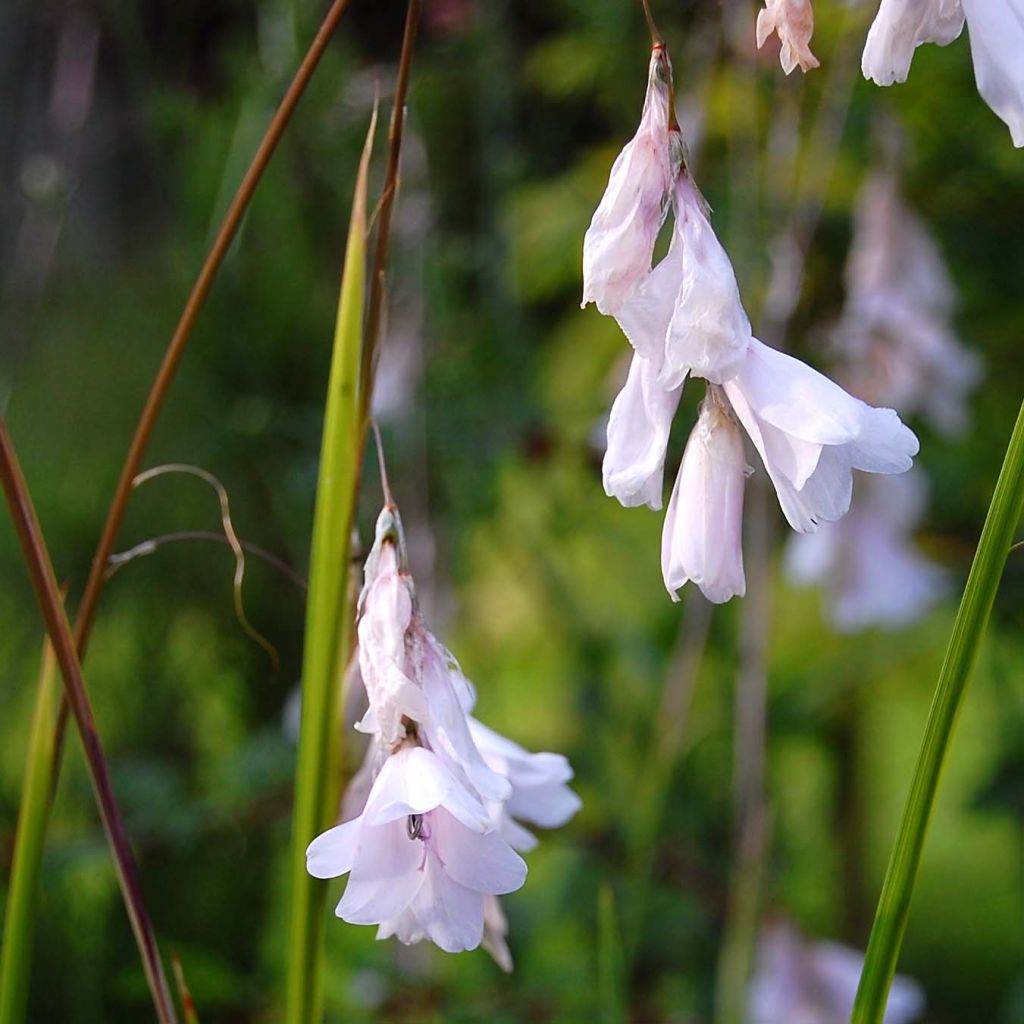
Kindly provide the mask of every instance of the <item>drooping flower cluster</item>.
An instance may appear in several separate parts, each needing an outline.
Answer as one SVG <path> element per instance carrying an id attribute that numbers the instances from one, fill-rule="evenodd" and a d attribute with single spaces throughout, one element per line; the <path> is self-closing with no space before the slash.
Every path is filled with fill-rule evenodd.
<path id="1" fill-rule="evenodd" d="M 976 354 L 964 348 L 952 330 L 951 319 L 955 298 L 954 288 L 937 247 L 924 224 L 903 202 L 894 173 L 877 169 L 868 175 L 858 198 L 854 218 L 854 237 L 846 272 L 847 300 L 833 341 L 844 368 L 844 380 L 854 393 L 869 401 L 889 404 L 905 415 L 920 414 L 939 432 L 952 437 L 962 432 L 967 422 L 966 398 L 980 377 L 980 365 Z"/>
<path id="2" fill-rule="evenodd" d="M 848 300 L 832 338 L 844 384 L 866 400 L 890 404 L 905 414 L 919 414 L 947 437 L 961 433 L 967 423 L 966 398 L 981 373 L 977 357 L 962 346 L 949 327 L 954 291 L 936 246 L 923 224 L 903 205 L 892 173 L 878 170 L 869 175 L 856 205 L 854 242 L 847 267 Z M 863 482 L 849 517 L 810 536 L 793 537 L 787 552 L 787 567 L 796 582 L 822 584 L 827 588 L 829 617 L 837 628 L 850 632 L 875 625 L 896 629 L 923 615 L 945 592 L 946 574 L 915 549 L 912 539 L 926 508 L 926 483 L 917 470 L 901 478 L 876 478 Z"/>
<path id="3" fill-rule="evenodd" d="M 416 602 L 413 581 L 404 566 L 404 543 L 398 511 L 387 505 L 378 519 L 375 543 L 366 563 L 358 629 L 359 667 L 369 706 L 355 728 L 371 736 L 365 762 L 350 791 L 355 816 L 314 839 L 307 852 L 308 871 L 319 879 L 350 875 L 336 915 L 353 924 L 378 924 L 378 939 L 395 935 L 406 945 L 428 939 L 449 953 L 476 948 L 482 941 L 506 970 L 512 966 L 505 938 L 507 927 L 497 896 L 517 890 L 525 880 L 527 867 L 517 852 L 533 849 L 537 840 L 519 821 L 550 828 L 565 823 L 579 807 L 579 799 L 567 785 L 573 774 L 564 756 L 546 753 L 532 754 L 472 719 L 475 691 L 450 654 L 425 626 Z"/>
<path id="4" fill-rule="evenodd" d="M 859 952 L 834 942 L 806 940 L 788 921 L 778 920 L 764 926 L 758 944 L 756 971 L 749 988 L 746 1024 L 847 1024 L 851 1015 L 864 958 Z M 911 979 L 897 975 L 893 980 L 882 1024 L 907 1024 L 919 1017 L 924 1008 L 924 995 L 919 985 Z"/>
<path id="5" fill-rule="evenodd" d="M 813 11 L 810 0 L 765 0 L 765 7 L 759 12 L 756 25 L 756 39 L 758 48 L 762 47 L 772 33 L 777 32 L 780 42 L 780 63 L 787 76 L 798 66 L 805 72 L 818 67 L 820 63 L 809 48 L 814 26 Z"/>
<path id="6" fill-rule="evenodd" d="M 627 506 L 661 507 L 664 463 L 670 430 L 686 376 L 703 377 L 709 384 L 697 426 L 687 446 L 664 526 L 662 550 L 663 576 L 671 595 L 691 579 L 712 602 L 723 602 L 745 591 L 740 538 L 744 478 L 748 473 L 737 421 L 749 436 L 775 487 L 784 513 L 794 529 L 806 533 L 845 514 L 849 506 L 853 469 L 894 474 L 909 469 L 918 441 L 892 410 L 871 408 L 801 362 L 754 338 L 728 257 L 711 227 L 708 208 L 685 164 L 683 142 L 672 113 L 671 65 L 663 45 L 653 50 L 641 128 L 614 164 L 608 188 L 584 240 L 584 302 L 595 301 L 602 312 L 614 316 L 635 351 L 627 379 L 610 412 L 603 476 L 606 492 Z M 674 216 L 671 244 L 662 261 L 650 266 L 658 230 L 669 207 Z"/>
<path id="7" fill-rule="evenodd" d="M 906 81 L 916 46 L 930 42 L 945 46 L 957 38 L 967 23 L 978 91 L 990 107 L 1008 125 L 1014 146 L 1024 146 L 1024 23 L 1024 0 L 882 0 L 869 32 L 862 57 L 863 76 L 883 86 Z"/>

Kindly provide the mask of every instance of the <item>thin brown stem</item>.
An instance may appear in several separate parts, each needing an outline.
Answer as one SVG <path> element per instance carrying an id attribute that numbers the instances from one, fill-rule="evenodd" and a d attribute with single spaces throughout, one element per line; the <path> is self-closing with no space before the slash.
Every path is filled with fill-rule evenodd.
<path id="1" fill-rule="evenodd" d="M 0 417 L 0 478 L 28 571 L 64 681 L 66 695 L 80 734 L 102 823 L 114 860 L 116 872 L 131 926 L 136 938 L 157 1016 L 161 1024 L 175 1024 L 176 1016 L 160 958 L 156 940 L 145 905 L 130 845 L 116 801 L 71 630 L 66 616 L 49 554 L 5 420 Z"/>
<path id="2" fill-rule="evenodd" d="M 362 432 L 365 441 L 384 312 L 386 272 L 390 248 L 391 221 L 399 183 L 400 155 L 404 129 L 405 111 L 413 55 L 421 9 L 421 0 L 410 0 L 407 10 L 388 137 L 388 154 L 384 183 L 377 213 L 377 238 L 365 327 L 364 357 L 361 370 Z"/>
<path id="3" fill-rule="evenodd" d="M 664 40 L 655 22 L 650 4 L 650 0 L 641 0 L 651 39 L 652 47 L 664 46 Z"/>
<path id="4" fill-rule="evenodd" d="M 132 438 L 91 565 L 90 572 L 75 621 L 74 637 L 79 658 L 84 659 L 95 611 L 107 577 L 108 560 L 114 549 L 132 487 L 167 392 L 198 317 L 258 184 L 303 93 L 323 55 L 350 0 L 334 0 L 320 28 L 275 113 L 227 212 L 194 285 L 169 343 Z M 67 712 L 66 702 L 61 709 L 56 728 L 55 758 L 59 764 Z"/>
<path id="5" fill-rule="evenodd" d="M 378 424 L 374 418 L 371 423 L 375 441 L 378 459 L 379 474 L 385 505 L 391 508 L 395 508 L 395 502 L 390 487 L 382 437 Z"/>

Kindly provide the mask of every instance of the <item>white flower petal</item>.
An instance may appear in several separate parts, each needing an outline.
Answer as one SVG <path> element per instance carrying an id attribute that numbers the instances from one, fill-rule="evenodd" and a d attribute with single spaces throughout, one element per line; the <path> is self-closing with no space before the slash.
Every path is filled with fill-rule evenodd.
<path id="1" fill-rule="evenodd" d="M 978 90 L 989 106 L 1009 127 L 1014 146 L 1024 147 L 1024 3 L 1020 0 L 962 0 L 966 14 L 973 61 Z"/>
<path id="2" fill-rule="evenodd" d="M 609 418 L 607 434 L 608 444 L 603 463 L 603 482 L 606 493 L 627 507 L 646 504 L 653 509 L 659 509 L 662 503 L 664 459 L 672 421 L 680 399 L 682 386 L 668 392 L 656 382 L 657 369 L 651 362 L 635 354 L 631 362 L 626 383 L 613 404 Z"/>
<path id="3" fill-rule="evenodd" d="M 517 787 L 507 805 L 508 812 L 514 817 L 522 819 L 542 828 L 556 828 L 566 823 L 583 806 L 579 796 L 563 783 L 551 781 L 543 785 Z"/>
<path id="4" fill-rule="evenodd" d="M 868 407 L 823 375 L 795 358 L 755 340 L 751 343 L 748 356 L 736 380 L 750 406 L 761 419 L 788 434 L 813 444 L 826 445 L 844 444 L 855 439 L 859 434 L 864 410 Z"/>
<path id="5" fill-rule="evenodd" d="M 446 660 L 431 642 L 431 636 L 423 653 L 422 683 L 429 710 L 428 715 L 420 724 L 431 746 L 444 760 L 457 777 L 464 775 L 467 782 L 486 800 L 506 800 L 512 791 L 509 782 L 486 764 L 473 741 L 469 728 L 467 717 L 452 681 L 452 675 Z"/>
<path id="6" fill-rule="evenodd" d="M 725 383 L 724 388 L 735 413 L 754 444 L 773 483 L 782 509 L 791 527 L 799 532 L 813 532 L 821 521 L 833 521 L 842 517 L 849 508 L 852 486 L 852 474 L 846 446 L 822 446 L 816 469 L 799 489 L 783 471 L 786 462 L 778 463 L 772 455 L 787 450 L 788 439 L 781 431 L 758 418 L 749 405 L 737 381 Z"/>
<path id="7" fill-rule="evenodd" d="M 608 185 L 585 236 L 583 258 L 583 306 L 593 300 L 603 314 L 612 314 L 626 301 L 638 281 L 649 271 L 655 243 L 666 213 L 670 189 L 681 160 L 681 147 L 676 132 L 669 132 L 671 67 L 665 47 L 656 47 L 651 56 L 647 92 L 640 124 L 636 134 L 618 156 L 612 168 Z"/>
<path id="8" fill-rule="evenodd" d="M 688 373 L 719 383 L 735 375 L 744 359 L 751 336 L 750 324 L 742 305 L 732 266 L 705 213 L 705 203 L 687 173 L 679 176 L 674 193 L 675 230 L 683 256 L 681 279 L 666 337 L 664 361 L 659 383 L 670 389 L 680 386 Z"/>
<path id="9" fill-rule="evenodd" d="M 495 895 L 511 892 L 521 887 L 525 881 L 527 871 L 525 863 L 496 832 L 482 834 L 465 827 L 443 809 L 431 815 L 429 844 L 444 866 L 444 871 L 457 883 L 477 892 Z"/>
<path id="10" fill-rule="evenodd" d="M 370 792 L 363 817 L 367 825 L 374 826 L 404 818 L 411 814 L 423 814 L 440 806 L 449 796 L 455 786 L 453 778 L 435 753 L 422 747 L 403 747 L 386 760 Z"/>
<path id="11" fill-rule="evenodd" d="M 337 877 L 350 871 L 355 857 L 362 820 L 358 818 L 334 827 L 321 834 L 311 842 L 306 851 L 307 871 L 314 877 L 322 879 Z"/>
<path id="12" fill-rule="evenodd" d="M 741 542 L 743 495 L 746 467 L 741 436 L 738 430 L 716 400 L 709 397 L 702 405 L 699 419 L 689 439 L 665 518 L 662 546 L 662 569 L 666 587 L 675 600 L 677 590 L 691 579 L 711 602 L 722 603 L 745 592 Z"/>
<path id="13" fill-rule="evenodd" d="M 862 57 L 862 73 L 882 87 L 906 80 L 916 46 L 929 42 L 947 45 L 959 36 L 963 28 L 964 14 L 959 0 L 883 0 L 869 31 Z"/>
<path id="14" fill-rule="evenodd" d="M 527 829 L 516 821 L 507 809 L 500 809 L 498 816 L 499 821 L 497 830 L 499 835 L 515 850 L 521 853 L 527 853 L 539 846 L 539 839 Z"/>
<path id="15" fill-rule="evenodd" d="M 364 824 L 360 831 L 357 851 L 344 894 L 336 909 L 336 915 L 352 924 L 377 924 L 400 913 L 415 897 L 423 882 L 422 866 L 425 853 L 423 841 L 408 839 L 405 821 L 396 821 L 375 827 Z"/>
<path id="16" fill-rule="evenodd" d="M 424 882 L 410 908 L 421 932 L 444 951 L 453 953 L 478 948 L 483 937 L 484 898 L 481 894 L 458 884 L 447 874 L 436 855 L 431 852 L 427 857 Z"/>
<path id="17" fill-rule="evenodd" d="M 756 44 L 760 49 L 773 31 L 777 32 L 781 43 L 780 63 L 787 76 L 798 66 L 805 72 L 819 66 L 819 62 L 810 49 L 810 42 L 813 32 L 813 11 L 809 0 L 766 0 L 766 7 L 758 13 L 756 29 Z"/>
<path id="18" fill-rule="evenodd" d="M 554 828 L 566 823 L 582 805 L 580 799 L 566 784 L 573 776 L 572 768 L 564 756 L 548 752 L 532 753 L 474 719 L 470 719 L 470 730 L 485 760 L 508 778 L 512 786 L 512 795 L 504 806 L 505 818 L 520 818 L 543 828 Z M 530 832 L 512 823 L 502 826 L 511 845 L 518 849 L 532 849 L 537 842 Z"/>

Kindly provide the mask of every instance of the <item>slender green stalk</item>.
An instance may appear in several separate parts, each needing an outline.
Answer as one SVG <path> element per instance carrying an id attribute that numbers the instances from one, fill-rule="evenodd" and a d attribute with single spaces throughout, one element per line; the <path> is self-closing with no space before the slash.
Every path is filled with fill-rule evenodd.
<path id="1" fill-rule="evenodd" d="M 79 732 L 101 820 L 111 853 L 130 924 L 136 939 L 159 1024 L 176 1024 L 176 1017 L 154 933 L 145 904 L 132 851 L 112 787 L 110 776 L 69 623 L 66 615 L 50 557 L 6 422 L 0 416 L 0 480 L 29 575 L 63 679 L 66 697 Z"/>
<path id="2" fill-rule="evenodd" d="M 325 883 L 308 875 L 304 851 L 315 836 L 334 821 L 337 811 L 340 740 L 339 699 L 343 670 L 352 635 L 354 615 L 348 601 L 348 569 L 355 504 L 362 454 L 360 377 L 363 360 L 363 321 L 366 272 L 367 174 L 376 116 L 374 111 L 358 171 L 342 278 L 326 404 L 312 540 L 302 676 L 302 706 L 292 831 L 290 940 L 287 955 L 286 1020 L 291 1024 L 314 1024 L 321 1019 L 322 930 Z"/>
<path id="3" fill-rule="evenodd" d="M 49 814 L 53 766 L 53 730 L 61 695 L 60 682 L 52 646 L 47 640 L 44 644 L 26 760 L 26 765 L 19 812 L 0 957 L 0 1024 L 19 1024 L 26 1020 L 27 1001 L 39 875 L 46 828 Z"/>
<path id="4" fill-rule="evenodd" d="M 400 157 L 412 60 L 421 10 L 421 0 L 409 0 L 406 16 L 388 136 L 388 153 L 383 188 L 376 215 L 378 228 L 366 315 L 365 350 L 360 379 L 361 397 L 362 436 L 364 445 L 369 422 L 369 413 L 384 316 L 386 289 L 386 273 L 389 255 L 391 221 L 399 184 Z"/>
<path id="5" fill-rule="evenodd" d="M 1011 544 L 1024 507 L 1024 408 L 1022 404 L 1005 456 L 939 676 L 909 794 L 880 895 L 852 1016 L 852 1024 L 878 1024 L 882 1021 L 905 930 L 916 875 L 941 774 L 967 684 L 976 661 Z"/>

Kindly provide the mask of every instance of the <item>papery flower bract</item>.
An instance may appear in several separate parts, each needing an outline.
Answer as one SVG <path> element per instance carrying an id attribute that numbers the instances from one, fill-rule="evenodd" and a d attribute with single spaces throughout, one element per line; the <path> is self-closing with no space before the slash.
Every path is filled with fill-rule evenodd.
<path id="1" fill-rule="evenodd" d="M 788 922 L 778 921 L 764 927 L 759 940 L 755 973 L 750 984 L 745 1024 L 848 1024 L 865 958 L 857 951 L 833 942 L 808 942 Z M 911 979 L 898 975 L 893 978 L 882 1024 L 908 1024 L 920 1015 L 924 1007 L 924 997 L 920 986 Z"/>
<path id="2" fill-rule="evenodd" d="M 653 509 L 661 509 L 662 502 L 664 462 L 671 424 L 680 398 L 682 386 L 670 391 L 663 388 L 658 381 L 658 365 L 634 353 L 629 369 L 626 382 L 612 405 L 607 428 L 607 444 L 602 470 L 605 493 L 627 507 L 646 504 Z"/>
<path id="3" fill-rule="evenodd" d="M 976 81 L 979 93 L 989 106 L 1008 125 L 1014 146 L 1024 146 L 1024 39 L 1024 2 L 1018 0 L 883 0 L 866 40 L 861 64 L 864 76 L 883 86 L 906 80 L 916 46 L 930 41 L 945 46 L 960 35 L 966 18 Z"/>
<path id="4" fill-rule="evenodd" d="M 753 340 L 740 374 L 722 385 L 736 415 L 753 442 L 774 485 L 784 514 L 795 531 L 812 532 L 821 521 L 836 521 L 849 510 L 853 469 L 876 473 L 899 473 L 908 470 L 919 447 L 917 439 L 893 410 L 869 406 L 799 360 Z"/>
<path id="5" fill-rule="evenodd" d="M 654 246 L 667 211 L 671 187 L 682 161 L 682 148 L 678 131 L 670 131 L 672 112 L 671 64 L 664 46 L 655 46 L 650 61 L 647 90 L 639 129 L 614 162 L 606 189 L 585 236 L 583 252 L 583 306 L 594 301 L 602 314 L 614 313 L 628 297 L 638 281 L 650 268 Z"/>
<path id="6" fill-rule="evenodd" d="M 394 542 L 375 546 L 376 558 L 368 560 L 366 582 L 361 598 L 362 612 L 358 627 L 360 672 L 369 700 L 368 710 L 355 727 L 361 731 L 379 735 L 385 744 L 392 745 L 404 738 L 403 716 L 418 721 L 426 717 L 426 705 L 421 689 L 406 675 L 406 637 L 412 621 L 413 605 L 410 580 L 398 570 L 398 547 Z"/>
<path id="7" fill-rule="evenodd" d="M 916 46 L 931 42 L 944 46 L 955 40 L 963 29 L 964 15 L 960 0 L 882 0 L 868 34 L 862 57 L 862 73 L 882 87 L 906 80 Z"/>
<path id="8" fill-rule="evenodd" d="M 477 947 L 483 936 L 485 896 L 512 892 L 524 883 L 526 864 L 491 827 L 490 817 L 478 798 L 463 786 L 434 753 L 422 747 L 404 746 L 385 761 L 359 817 L 322 833 L 307 849 L 307 870 L 318 879 L 350 874 L 336 914 L 352 924 L 380 924 L 380 938 L 394 933 L 404 942 L 414 942 L 426 936 L 449 953 Z"/>
<path id="9" fill-rule="evenodd" d="M 696 583 L 707 599 L 717 604 L 746 593 L 742 553 L 742 517 L 744 485 L 747 469 L 740 432 L 713 392 L 702 403 L 698 420 L 688 441 L 664 521 L 662 545 L 662 570 L 665 584 L 674 600 L 678 600 L 677 592 L 688 580 Z"/>
<path id="10" fill-rule="evenodd" d="M 813 32 L 813 12 L 810 0 L 766 0 L 764 8 L 759 12 L 756 27 L 756 44 L 760 49 L 773 31 L 778 33 L 780 44 L 780 63 L 787 76 L 798 66 L 805 72 L 818 67 L 820 63 L 810 50 L 810 42 Z"/>
<path id="11" fill-rule="evenodd" d="M 508 779 L 512 793 L 506 803 L 491 804 L 492 816 L 500 834 L 516 849 L 525 852 L 535 849 L 538 839 L 514 819 L 519 819 L 543 828 L 554 828 L 565 824 L 581 806 L 580 798 L 566 784 L 574 777 L 570 764 L 564 756 L 548 752 L 532 753 L 471 717 L 469 723 L 472 736 L 485 761 L 497 772 Z"/>
<path id="12" fill-rule="evenodd" d="M 793 535 L 786 550 L 786 569 L 795 582 L 825 586 L 829 619 L 838 630 L 850 632 L 873 626 L 896 630 L 919 618 L 946 592 L 946 574 L 916 550 L 909 537 L 924 508 L 923 482 L 914 471 L 901 475 L 878 476 L 865 479 L 850 513 L 839 522 L 824 524 L 816 533 Z"/>

